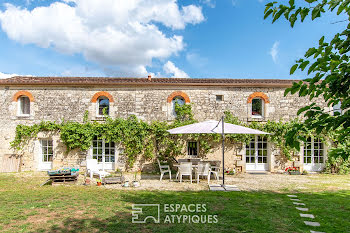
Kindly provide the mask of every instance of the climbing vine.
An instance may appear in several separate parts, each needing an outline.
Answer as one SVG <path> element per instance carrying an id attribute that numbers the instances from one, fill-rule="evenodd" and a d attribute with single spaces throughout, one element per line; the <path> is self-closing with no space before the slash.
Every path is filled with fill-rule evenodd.
<path id="1" fill-rule="evenodd" d="M 163 121 L 155 121 L 148 123 L 139 119 L 133 115 L 126 119 L 120 118 L 113 119 L 106 114 L 104 122 L 88 121 L 88 112 L 85 113 L 83 122 L 62 121 L 62 123 L 50 122 L 42 122 L 31 126 L 21 125 L 16 126 L 16 137 L 11 143 L 12 148 L 20 151 L 29 140 L 37 137 L 39 132 L 54 132 L 59 133 L 61 141 L 65 144 L 68 152 L 75 149 L 86 151 L 90 148 L 94 138 L 104 139 L 108 142 L 112 141 L 120 143 L 127 158 L 127 163 L 131 168 L 139 156 L 143 156 L 144 159 L 150 159 L 156 156 L 162 159 L 169 160 L 176 157 L 182 153 L 186 140 L 194 140 L 199 142 L 200 155 L 206 155 L 217 146 L 221 139 L 221 136 L 217 134 L 170 135 L 167 130 L 173 128 L 197 122 L 194 118 L 191 104 L 180 105 L 176 103 L 175 108 L 176 118 L 170 123 Z M 241 121 L 231 113 L 227 111 L 225 113 L 225 122 L 244 126 L 272 133 L 267 136 L 270 141 L 280 148 L 281 154 L 290 159 L 297 150 L 290 144 L 286 135 L 297 128 L 301 122 L 295 120 L 285 123 L 281 122 L 269 121 L 264 123 L 258 122 L 245 123 Z M 235 143 L 248 143 L 253 137 L 249 135 L 227 135 L 225 140 L 231 145 Z M 308 136 L 295 133 L 295 140 Z"/>

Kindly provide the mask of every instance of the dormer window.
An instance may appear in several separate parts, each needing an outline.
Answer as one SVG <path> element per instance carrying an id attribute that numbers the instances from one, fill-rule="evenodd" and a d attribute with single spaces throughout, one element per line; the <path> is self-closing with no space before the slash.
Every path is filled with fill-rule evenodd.
<path id="1" fill-rule="evenodd" d="M 30 114 L 30 101 L 29 97 L 25 96 L 22 96 L 18 98 L 18 115 L 23 116 L 29 116 Z"/>
<path id="2" fill-rule="evenodd" d="M 252 117 L 255 118 L 259 118 L 263 117 L 264 109 L 264 101 L 260 98 L 254 98 L 252 101 Z"/>
<path id="3" fill-rule="evenodd" d="M 97 115 L 100 116 L 104 116 L 104 114 L 110 115 L 109 114 L 109 99 L 107 97 L 103 96 L 102 96 L 100 97 L 99 97 L 97 101 L 98 103 Z"/>

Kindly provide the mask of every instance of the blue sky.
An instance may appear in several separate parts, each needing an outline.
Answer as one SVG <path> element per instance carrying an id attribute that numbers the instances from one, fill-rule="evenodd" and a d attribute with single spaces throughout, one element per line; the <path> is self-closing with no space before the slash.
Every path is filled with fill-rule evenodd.
<path id="1" fill-rule="evenodd" d="M 313 22 L 307 20 L 303 24 L 297 23 L 293 30 L 283 18 L 271 25 L 271 19 L 263 20 L 264 5 L 268 2 L 263 0 L 178 0 L 160 0 L 135 6 L 119 5 L 117 0 L 110 7 L 107 0 L 74 0 L 70 1 L 38 0 L 5 0 L 6 4 L 0 5 L 0 55 L 0 73 L 42 76 L 129 76 L 144 77 L 150 73 L 155 76 L 168 77 L 215 78 L 270 78 L 275 79 L 304 78 L 304 72 L 289 76 L 289 70 L 296 59 L 300 58 L 309 47 L 316 46 L 320 37 L 324 35 L 329 39 L 344 28 L 344 23 L 331 24 L 344 18 L 330 13 Z M 95 9 L 86 14 L 74 9 Z M 114 14 L 112 10 L 105 13 L 106 9 L 117 9 L 118 13 Z M 135 20 L 135 15 L 148 15 Z M 64 15 L 71 10 L 77 14 Z M 168 12 L 164 8 L 174 9 Z M 34 12 L 42 9 L 40 14 Z M 98 33 L 103 31 L 103 37 Z M 270 55 L 273 49 L 274 56 Z M 56 8 L 51 4 L 57 4 Z M 118 18 L 121 14 L 123 19 Z"/>

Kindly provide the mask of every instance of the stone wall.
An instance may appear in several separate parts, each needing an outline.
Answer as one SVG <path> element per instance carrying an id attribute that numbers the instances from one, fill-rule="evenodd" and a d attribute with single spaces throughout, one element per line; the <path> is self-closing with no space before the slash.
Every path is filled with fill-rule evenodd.
<path id="1" fill-rule="evenodd" d="M 156 120 L 167 121 L 173 120 L 172 109 L 172 103 L 167 101 L 168 97 L 174 92 L 181 91 L 187 94 L 190 102 L 193 106 L 194 117 L 199 120 L 220 119 L 224 111 L 229 111 L 242 120 L 251 122 L 251 105 L 248 100 L 249 96 L 256 92 L 263 92 L 267 97 L 269 103 L 265 102 L 265 116 L 263 120 L 281 120 L 285 121 L 295 118 L 298 109 L 308 103 L 308 99 L 290 95 L 286 97 L 283 96 L 285 88 L 277 88 L 229 87 L 148 87 L 127 86 L 115 88 L 103 88 L 99 87 L 91 88 L 65 87 L 12 87 L 8 88 L 0 87 L 0 161 L 3 154 L 15 153 L 10 148 L 10 142 L 15 138 L 15 129 L 18 124 L 31 125 L 43 121 L 57 121 L 68 120 L 82 122 L 85 111 L 89 111 L 89 119 L 94 120 L 100 119 L 96 116 L 96 104 L 91 100 L 97 92 L 103 91 L 107 92 L 112 96 L 114 101 L 110 105 L 110 117 L 127 117 L 133 114 L 142 119 L 148 121 Z M 79 165 L 86 155 L 77 151 L 72 151 L 67 155 L 63 154 L 64 148 L 57 135 L 51 135 L 57 145 L 54 166 Z M 17 117 L 18 105 L 14 98 L 18 92 L 23 90 L 30 92 L 34 98 L 31 104 L 31 113 L 29 117 Z M 22 170 L 36 170 L 36 152 L 35 141 L 31 141 L 24 151 Z M 220 151 L 216 151 L 208 156 L 221 160 Z M 223 101 L 217 101 L 216 95 L 223 95 Z M 271 168 L 276 167 L 278 163 L 271 161 Z M 227 163 L 234 163 L 228 158 Z M 324 104 L 321 98 L 319 100 L 320 104 Z"/>

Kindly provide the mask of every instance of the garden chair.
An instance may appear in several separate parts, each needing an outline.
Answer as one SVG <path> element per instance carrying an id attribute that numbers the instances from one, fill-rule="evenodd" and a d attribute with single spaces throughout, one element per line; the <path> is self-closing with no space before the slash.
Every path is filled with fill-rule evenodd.
<path id="1" fill-rule="evenodd" d="M 169 173 L 170 180 L 171 182 L 171 173 L 170 166 L 168 165 L 161 165 L 160 161 L 159 160 L 158 158 L 157 160 L 159 167 L 159 169 L 161 174 L 160 179 L 161 182 L 162 180 L 162 179 L 165 173 Z"/>
<path id="2" fill-rule="evenodd" d="M 98 163 L 96 159 L 87 159 L 86 161 L 87 171 L 90 175 L 90 178 L 92 181 L 93 175 L 98 175 L 100 180 L 106 176 L 111 174 L 110 173 L 99 169 L 98 167 Z"/>
<path id="3" fill-rule="evenodd" d="M 208 180 L 208 184 L 209 186 L 210 178 L 211 171 L 210 168 L 210 163 L 206 162 L 199 162 L 198 164 L 198 168 L 196 169 L 197 185 L 199 182 L 199 176 L 206 176 Z"/>
<path id="4" fill-rule="evenodd" d="M 212 165 L 210 168 L 210 174 L 213 174 L 216 179 L 219 180 L 220 164 L 220 162 L 215 162 L 213 167 Z"/>
<path id="5" fill-rule="evenodd" d="M 180 177 L 180 184 L 182 181 L 182 176 L 190 176 L 190 180 L 192 184 L 192 163 L 190 162 L 182 162 L 184 163 L 180 163 L 178 174 Z"/>

